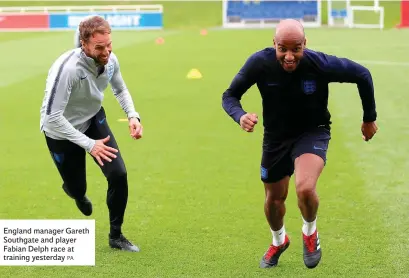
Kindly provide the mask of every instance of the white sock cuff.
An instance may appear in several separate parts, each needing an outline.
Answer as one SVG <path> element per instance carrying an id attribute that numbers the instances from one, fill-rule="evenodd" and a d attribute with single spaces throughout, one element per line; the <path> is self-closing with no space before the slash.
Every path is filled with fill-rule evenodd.
<path id="1" fill-rule="evenodd" d="M 276 231 L 275 231 L 270 228 L 271 232 L 273 233 L 274 232 L 278 232 L 276 233 L 281 234 L 284 230 L 285 232 L 285 225 L 283 225 L 282 228 Z"/>
<path id="2" fill-rule="evenodd" d="M 304 224 L 308 224 L 311 223 L 316 222 L 317 218 L 317 215 L 316 218 L 311 222 L 306 221 L 302 216 L 302 219 Z"/>
<path id="3" fill-rule="evenodd" d="M 316 222 L 317 218 L 315 218 L 315 220 L 311 222 L 308 222 L 303 219 L 303 223 L 304 221 L 302 228 L 302 232 L 307 236 L 309 236 L 313 234 L 316 230 Z"/>
<path id="4" fill-rule="evenodd" d="M 272 244 L 275 246 L 279 246 L 283 244 L 285 240 L 285 227 L 283 224 L 283 227 L 277 231 L 273 231 L 270 227 L 270 229 L 272 233 Z"/>

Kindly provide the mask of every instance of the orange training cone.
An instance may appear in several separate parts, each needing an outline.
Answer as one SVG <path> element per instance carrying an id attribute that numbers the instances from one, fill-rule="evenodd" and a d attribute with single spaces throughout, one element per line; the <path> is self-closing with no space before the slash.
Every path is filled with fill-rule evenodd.
<path id="1" fill-rule="evenodd" d="M 155 44 L 163 44 L 165 41 L 162 37 L 158 37 L 160 38 L 157 38 L 155 42 L 157 43 Z"/>

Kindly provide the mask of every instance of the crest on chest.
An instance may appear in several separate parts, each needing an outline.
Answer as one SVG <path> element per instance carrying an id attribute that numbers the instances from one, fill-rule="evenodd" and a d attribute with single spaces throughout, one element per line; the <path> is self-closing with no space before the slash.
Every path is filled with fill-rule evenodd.
<path id="1" fill-rule="evenodd" d="M 317 85 L 315 80 L 306 80 L 302 81 L 302 87 L 304 94 L 305 94 L 309 95 L 314 93 L 316 90 Z"/>
<path id="2" fill-rule="evenodd" d="M 112 77 L 114 72 L 114 66 L 115 65 L 111 64 L 109 66 L 108 64 L 107 70 L 108 80 L 111 80 Z"/>

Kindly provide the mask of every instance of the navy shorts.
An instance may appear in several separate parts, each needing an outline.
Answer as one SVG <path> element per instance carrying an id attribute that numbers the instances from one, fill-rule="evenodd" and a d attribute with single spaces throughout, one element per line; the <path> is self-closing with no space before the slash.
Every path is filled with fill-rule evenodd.
<path id="1" fill-rule="evenodd" d="M 287 176 L 292 176 L 294 172 L 294 162 L 296 158 L 303 154 L 308 153 L 316 154 L 324 160 L 324 165 L 326 162 L 326 158 L 329 142 L 331 138 L 330 130 L 320 127 L 304 133 L 299 136 L 300 137 L 279 142 L 269 142 L 263 146 L 263 150 L 261 162 L 261 181 L 268 183 L 276 182 Z"/>

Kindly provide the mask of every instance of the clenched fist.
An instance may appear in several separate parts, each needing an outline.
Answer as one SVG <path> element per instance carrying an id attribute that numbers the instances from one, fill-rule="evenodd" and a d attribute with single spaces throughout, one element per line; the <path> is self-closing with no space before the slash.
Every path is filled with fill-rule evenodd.
<path id="1" fill-rule="evenodd" d="M 363 122 L 361 127 L 361 131 L 363 136 L 362 136 L 365 141 L 370 141 L 368 140 L 372 139 L 376 132 L 377 132 L 378 128 L 375 121 L 373 122 Z"/>
<path id="2" fill-rule="evenodd" d="M 254 127 L 258 122 L 258 116 L 254 113 L 247 113 L 240 118 L 240 125 L 242 129 L 248 132 L 252 132 L 254 131 Z"/>
<path id="3" fill-rule="evenodd" d="M 136 140 L 142 138 L 143 128 L 141 124 L 137 118 L 130 118 L 129 121 L 129 126 L 130 136 L 134 139 Z"/>

